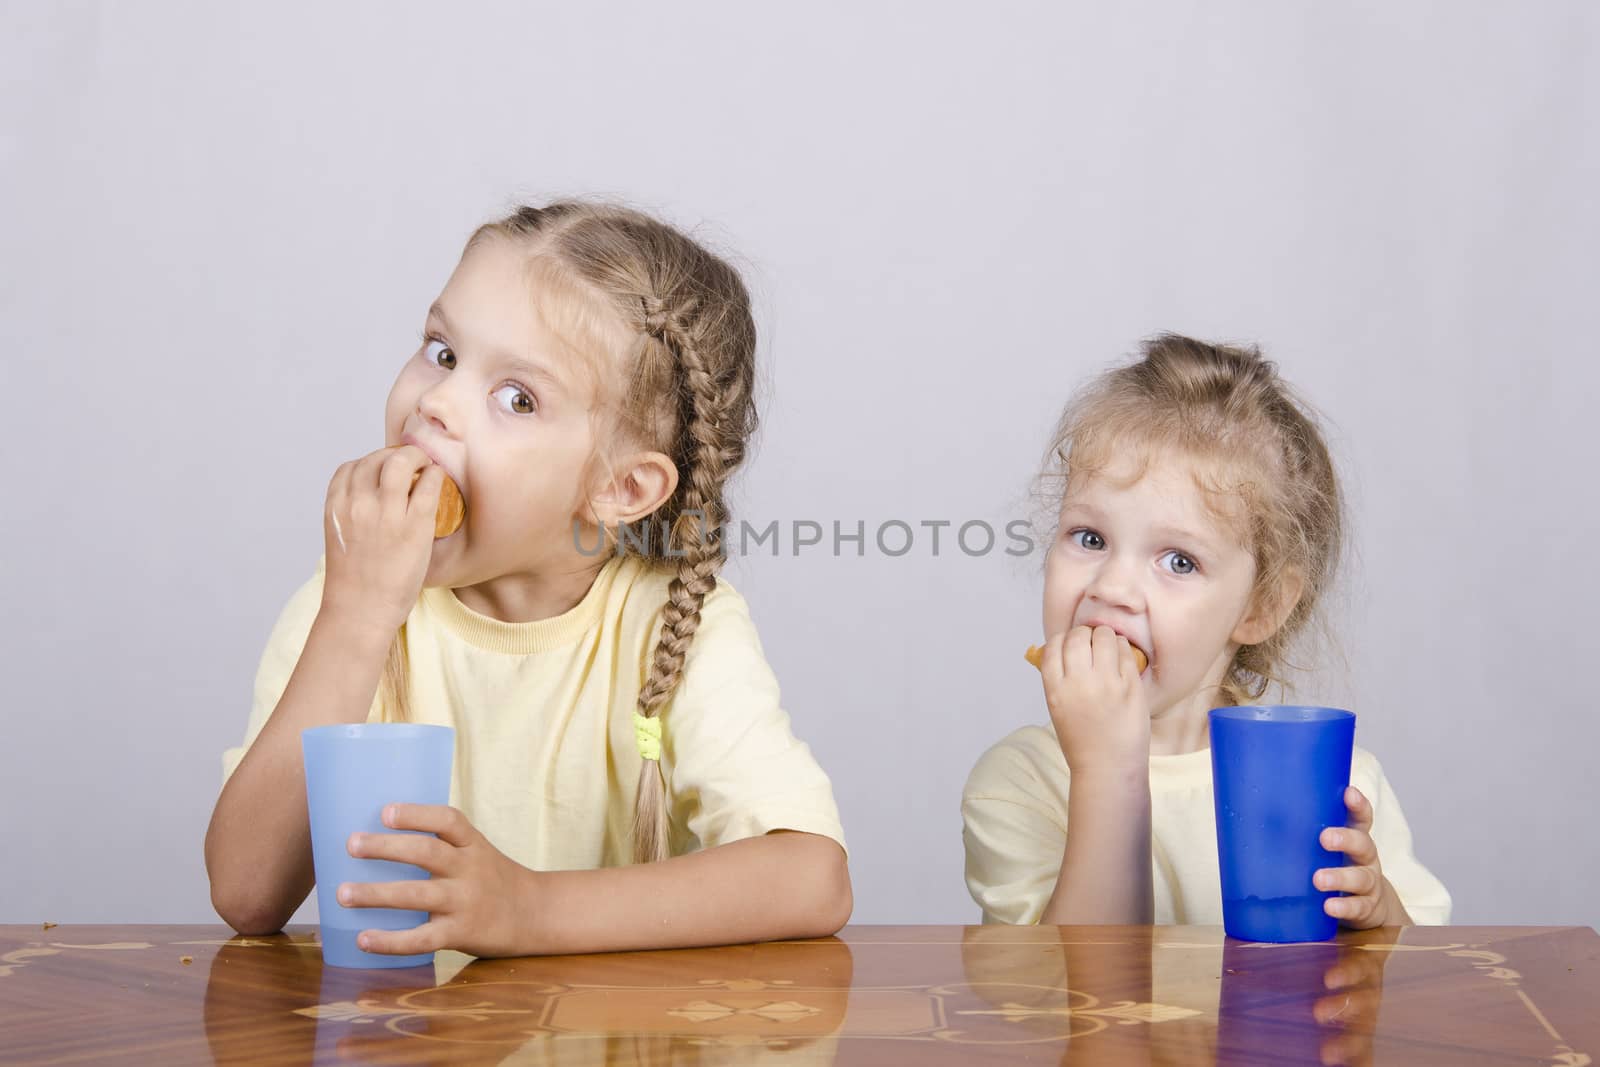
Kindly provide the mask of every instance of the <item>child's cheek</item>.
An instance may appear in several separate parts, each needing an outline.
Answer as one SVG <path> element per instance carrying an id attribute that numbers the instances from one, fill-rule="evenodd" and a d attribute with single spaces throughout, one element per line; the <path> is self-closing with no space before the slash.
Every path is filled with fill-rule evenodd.
<path id="1" fill-rule="evenodd" d="M 1043 628 L 1046 636 L 1064 628 L 1074 616 L 1075 596 L 1070 568 L 1058 547 L 1052 547 L 1046 561 L 1043 603 Z"/>
<path id="2" fill-rule="evenodd" d="M 386 402 L 385 417 L 385 442 L 388 447 L 397 447 L 405 429 L 406 418 L 416 403 L 417 390 L 409 387 L 407 372 L 402 371 L 391 390 Z"/>

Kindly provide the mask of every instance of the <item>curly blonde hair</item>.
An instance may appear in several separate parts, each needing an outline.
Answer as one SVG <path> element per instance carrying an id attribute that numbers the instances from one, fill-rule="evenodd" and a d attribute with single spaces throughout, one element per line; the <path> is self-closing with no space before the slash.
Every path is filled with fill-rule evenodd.
<path id="1" fill-rule="evenodd" d="M 466 248 L 495 237 L 520 242 L 529 250 L 528 270 L 537 310 L 555 334 L 582 356 L 599 385 L 597 408 L 617 438 L 669 455 L 679 471 L 678 487 L 653 517 L 664 537 L 616 540 L 617 547 L 675 569 L 651 666 L 638 697 L 637 712 L 647 717 L 660 716 L 677 686 L 707 598 L 727 557 L 722 533 L 729 514 L 724 487 L 742 462 L 758 421 L 754 397 L 756 332 L 748 292 L 736 269 L 680 231 L 641 212 L 617 206 L 572 200 L 523 207 L 476 230 Z M 658 760 L 642 762 L 632 830 L 634 862 L 661 860 L 669 854 L 669 829 L 664 784 Z M 407 667 L 402 627 L 384 672 L 385 699 L 404 716 Z M 591 460 L 591 471 L 610 457 L 601 450 Z M 620 369 L 623 388 L 606 387 Z"/>
<path id="2" fill-rule="evenodd" d="M 1227 704 L 1258 702 L 1271 683 L 1288 688 L 1283 673 L 1292 644 L 1315 624 L 1326 632 L 1326 617 L 1319 609 L 1339 573 L 1347 527 L 1343 493 L 1315 413 L 1256 348 L 1213 344 L 1170 333 L 1145 342 L 1138 360 L 1102 373 L 1067 406 L 1053 434 L 1040 484 L 1044 497 L 1058 505 L 1075 479 L 1098 475 L 1119 460 L 1132 458 L 1135 482 L 1158 455 L 1180 455 L 1194 462 L 1197 483 L 1211 513 L 1251 551 L 1257 568 L 1250 601 L 1253 608 L 1300 582 L 1300 594 L 1275 631 L 1259 643 L 1239 647 L 1220 684 Z"/>

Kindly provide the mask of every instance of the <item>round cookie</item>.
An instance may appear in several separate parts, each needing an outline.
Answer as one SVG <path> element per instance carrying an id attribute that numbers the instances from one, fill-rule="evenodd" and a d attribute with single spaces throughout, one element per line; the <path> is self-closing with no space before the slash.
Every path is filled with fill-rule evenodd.
<path id="1" fill-rule="evenodd" d="M 438 505 L 435 517 L 435 539 L 439 539 L 450 535 L 460 528 L 464 520 L 465 512 L 464 500 L 457 484 L 446 474 L 442 483 Z M 412 486 L 414 488 L 421 475 L 420 471 L 413 477 Z"/>
<path id="2" fill-rule="evenodd" d="M 1041 667 L 1043 651 L 1042 646 L 1031 646 L 1024 652 L 1025 660 L 1037 669 Z M 1137 671 L 1142 673 L 1148 665 L 1147 655 L 1137 645 L 1131 645 L 1135 660 Z"/>

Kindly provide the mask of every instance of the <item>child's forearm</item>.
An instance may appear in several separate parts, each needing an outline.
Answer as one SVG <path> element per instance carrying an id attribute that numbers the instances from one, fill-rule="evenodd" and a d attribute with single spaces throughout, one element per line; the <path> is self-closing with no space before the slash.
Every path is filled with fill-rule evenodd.
<path id="1" fill-rule="evenodd" d="M 1087 774 L 1073 774 L 1069 789 L 1067 842 L 1056 886 L 1039 920 L 1042 925 L 1106 924 L 1150 924 L 1153 920 L 1150 795 L 1146 768 L 1097 779 Z"/>
<path id="2" fill-rule="evenodd" d="M 205 856 L 213 904 L 222 918 L 239 933 L 268 933 L 281 929 L 314 885 L 300 733 L 308 727 L 366 720 L 392 638 L 320 613 L 279 703 L 219 796 L 205 839 Z"/>
<path id="3" fill-rule="evenodd" d="M 809 833 L 777 832 L 650 864 L 595 870 L 528 873 L 518 944 L 506 946 L 503 955 L 558 954 L 702 946 L 833 935 L 848 920 L 853 903 L 845 852 L 834 840 Z"/>

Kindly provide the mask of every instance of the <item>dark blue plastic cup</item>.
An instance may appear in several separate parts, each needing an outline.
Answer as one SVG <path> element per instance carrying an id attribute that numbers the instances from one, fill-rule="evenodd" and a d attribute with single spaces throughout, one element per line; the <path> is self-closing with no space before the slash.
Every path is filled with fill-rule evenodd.
<path id="1" fill-rule="evenodd" d="M 386 882 L 429 878 L 428 871 L 411 864 L 351 857 L 347 845 L 352 833 L 396 833 L 381 823 L 382 808 L 391 803 L 446 805 L 449 801 L 455 731 L 443 726 L 380 723 L 331 725 L 302 731 L 305 774 L 324 964 L 341 967 L 394 968 L 432 964 L 433 953 L 400 956 L 368 953 L 356 947 L 356 936 L 364 929 L 405 930 L 427 921 L 427 912 L 384 908 L 346 908 L 336 900 L 337 887 L 346 882 Z"/>
<path id="2" fill-rule="evenodd" d="M 1225 932 L 1241 940 L 1275 943 L 1325 941 L 1337 933 L 1337 920 L 1325 913 L 1324 902 L 1337 893 L 1317 890 L 1312 880 L 1317 869 L 1344 865 L 1345 854 L 1326 850 L 1318 842 L 1324 828 L 1348 824 L 1344 796 L 1349 780 L 1356 715 L 1347 710 L 1306 706 L 1244 706 L 1212 709 L 1209 713 L 1218 849 Z"/>

